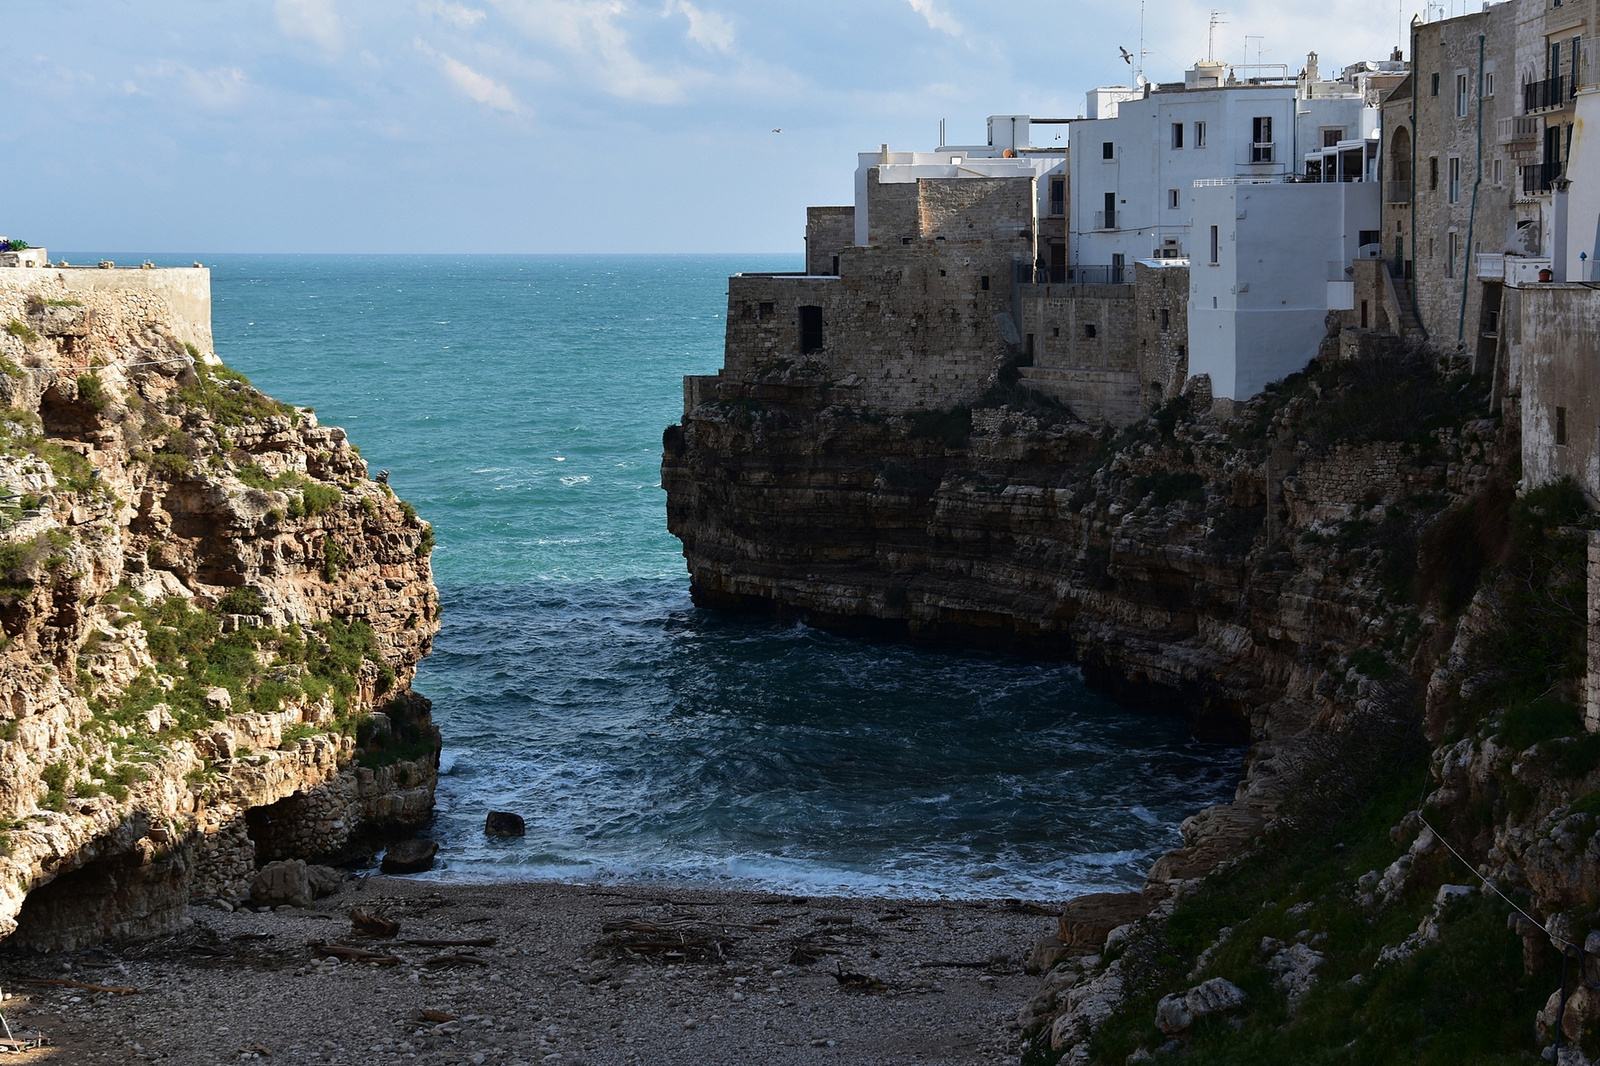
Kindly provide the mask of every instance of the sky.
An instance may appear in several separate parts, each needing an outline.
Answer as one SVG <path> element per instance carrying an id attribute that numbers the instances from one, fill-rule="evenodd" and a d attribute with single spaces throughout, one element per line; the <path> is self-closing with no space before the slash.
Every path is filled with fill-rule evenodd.
<path id="1" fill-rule="evenodd" d="M 799 252 L 806 205 L 850 203 L 857 151 L 936 148 L 942 118 L 951 143 L 982 142 L 987 114 L 1081 115 L 1085 90 L 1130 79 L 1118 48 L 1139 52 L 1141 7 L 1137 0 L 98 0 L 0 0 L 0 233 L 52 248 L 158 252 L 519 253 Z M 1235 0 L 1148 0 L 1143 12 L 1146 75 L 1172 81 L 1206 52 L 1210 5 L 1227 8 L 1215 33 L 1218 59 L 1304 65 L 1306 51 L 1319 51 L 1324 74 L 1357 60 L 1386 58 L 1422 0 L 1323 0 L 1315 4 Z"/>

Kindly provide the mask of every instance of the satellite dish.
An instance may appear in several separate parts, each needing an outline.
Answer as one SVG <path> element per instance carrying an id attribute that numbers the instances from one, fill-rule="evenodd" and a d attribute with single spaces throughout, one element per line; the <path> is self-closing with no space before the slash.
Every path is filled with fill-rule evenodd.
<path id="1" fill-rule="evenodd" d="M 1137 87 L 1142 88 L 1150 83 L 1150 79 L 1140 73 L 1135 79 Z"/>

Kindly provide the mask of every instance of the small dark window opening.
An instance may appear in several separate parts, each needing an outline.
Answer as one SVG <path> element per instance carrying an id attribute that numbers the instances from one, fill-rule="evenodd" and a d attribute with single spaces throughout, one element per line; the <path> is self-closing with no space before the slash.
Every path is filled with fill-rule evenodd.
<path id="1" fill-rule="evenodd" d="M 1026 335 L 1025 352 L 1027 359 L 1031 362 L 1035 354 L 1035 334 L 1031 333 Z"/>
<path id="2" fill-rule="evenodd" d="M 759 311 L 758 316 L 760 320 L 765 320 L 774 316 L 775 312 L 775 304 L 772 302 L 761 302 L 759 305 Z"/>
<path id="3" fill-rule="evenodd" d="M 1089 339 L 1094 339 L 1097 335 L 1097 325 L 1090 323 L 1085 325 L 1085 337 Z"/>
<path id="4" fill-rule="evenodd" d="M 1568 443 L 1567 420 L 1567 409 L 1563 407 L 1558 407 L 1554 410 L 1556 415 L 1555 426 L 1556 445 L 1564 446 Z"/>
<path id="5" fill-rule="evenodd" d="M 832 257 L 832 273 L 834 276 L 838 276 L 840 271 L 840 258 L 837 254 Z"/>
<path id="6" fill-rule="evenodd" d="M 821 350 L 824 346 L 822 308 L 817 306 L 801 306 L 799 310 L 799 348 L 802 355 Z"/>
<path id="7" fill-rule="evenodd" d="M 947 276 L 947 271 L 944 269 L 940 269 L 939 276 L 943 277 Z"/>
<path id="8" fill-rule="evenodd" d="M 1439 178 L 1439 159 L 1435 156 L 1429 158 L 1430 176 L 1430 191 L 1437 190 Z"/>
<path id="9" fill-rule="evenodd" d="M 1059 338 L 1060 334 L 1060 327 L 1053 327 L 1052 337 Z"/>
<path id="10" fill-rule="evenodd" d="M 1182 359 L 1186 359 L 1186 347 L 1182 345 L 1178 345 L 1176 351 L 1177 358 Z"/>
<path id="11" fill-rule="evenodd" d="M 1360 306 L 1360 328 L 1365 329 L 1369 328 L 1369 301 L 1362 300 Z"/>
<path id="12" fill-rule="evenodd" d="M 1168 332 L 1170 324 L 1170 314 L 1169 309 L 1164 308 L 1159 310 L 1159 327 L 1162 332 Z"/>
<path id="13" fill-rule="evenodd" d="M 981 289 L 984 291 L 990 291 L 990 276 L 981 276 Z"/>
<path id="14" fill-rule="evenodd" d="M 1431 95 L 1436 97 L 1439 95 L 1440 81 L 1440 74 L 1434 73 L 1431 77 Z"/>
<path id="15" fill-rule="evenodd" d="M 1102 149 L 1102 160 L 1110 160 L 1114 159 L 1114 142 L 1103 142 Z"/>

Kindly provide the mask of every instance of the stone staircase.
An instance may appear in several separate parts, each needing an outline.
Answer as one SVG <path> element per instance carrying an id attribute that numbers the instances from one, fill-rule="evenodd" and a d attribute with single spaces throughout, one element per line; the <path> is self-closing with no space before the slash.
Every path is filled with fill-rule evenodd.
<path id="1" fill-rule="evenodd" d="M 1412 283 L 1409 279 L 1393 278 L 1393 287 L 1400 319 L 1399 324 L 1400 334 L 1408 347 L 1417 347 L 1425 343 L 1426 337 L 1416 309 L 1415 295 Z"/>

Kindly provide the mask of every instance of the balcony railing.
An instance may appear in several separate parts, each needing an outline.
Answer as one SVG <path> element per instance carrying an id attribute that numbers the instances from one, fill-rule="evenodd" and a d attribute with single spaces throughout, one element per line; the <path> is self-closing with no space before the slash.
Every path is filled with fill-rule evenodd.
<path id="1" fill-rule="evenodd" d="M 1385 202 L 1392 204 L 1406 204 L 1412 202 L 1412 181 L 1390 181 L 1385 184 Z"/>
<path id="2" fill-rule="evenodd" d="M 1537 195 L 1550 190 L 1555 179 L 1561 174 L 1561 163 L 1549 161 L 1521 167 L 1523 195 Z"/>
<path id="3" fill-rule="evenodd" d="M 1017 264 L 1017 283 L 1024 284 L 1120 285 L 1131 283 L 1131 275 L 1128 267 L 1113 265 L 1090 265 L 1037 267 L 1026 264 Z"/>
<path id="4" fill-rule="evenodd" d="M 1525 115 L 1504 118 L 1498 121 L 1497 140 L 1500 145 L 1525 144 L 1537 144 L 1543 136 L 1544 120 L 1540 115 Z"/>
<path id="5" fill-rule="evenodd" d="M 1532 82 L 1524 86 L 1524 114 L 1531 114 L 1538 111 L 1561 107 L 1571 98 L 1569 79 L 1561 74 L 1539 81 Z"/>
<path id="6" fill-rule="evenodd" d="M 1116 211 L 1095 211 L 1094 218 L 1094 224 L 1093 228 L 1097 230 L 1112 230 L 1116 229 Z"/>
<path id="7" fill-rule="evenodd" d="M 1253 143 L 1251 147 L 1251 164 L 1270 164 L 1275 162 L 1275 143 Z"/>
<path id="8" fill-rule="evenodd" d="M 1494 254 L 1480 253 L 1476 256 L 1477 262 L 1476 274 L 1479 279 L 1490 280 L 1503 280 L 1505 276 L 1505 254 Z"/>
<path id="9" fill-rule="evenodd" d="M 1066 207 L 1065 200 L 1061 199 L 1053 199 L 1049 201 L 1048 209 L 1050 218 L 1060 218 L 1065 216 L 1066 212 Z"/>

